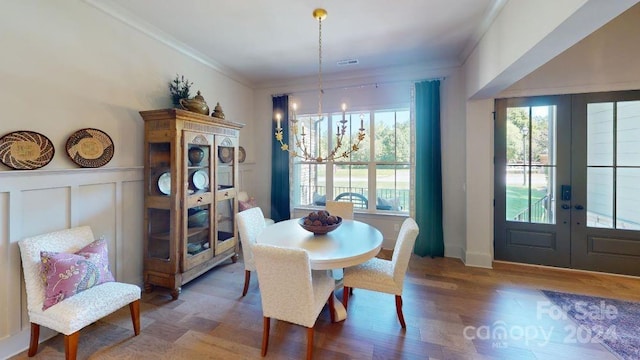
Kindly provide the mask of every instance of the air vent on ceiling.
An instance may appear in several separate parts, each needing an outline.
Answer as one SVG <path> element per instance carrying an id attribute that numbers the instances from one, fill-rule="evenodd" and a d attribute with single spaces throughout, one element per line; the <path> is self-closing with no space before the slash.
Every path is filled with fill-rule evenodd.
<path id="1" fill-rule="evenodd" d="M 341 60 L 337 61 L 337 65 L 340 66 L 342 66 L 355 65 L 359 63 L 359 60 L 357 59 L 343 59 L 345 60 Z"/>

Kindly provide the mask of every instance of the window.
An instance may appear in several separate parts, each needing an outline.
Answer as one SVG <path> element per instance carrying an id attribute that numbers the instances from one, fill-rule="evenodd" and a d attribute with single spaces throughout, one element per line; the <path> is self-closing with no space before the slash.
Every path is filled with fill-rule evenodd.
<path id="1" fill-rule="evenodd" d="M 332 163 L 305 162 L 298 158 L 293 158 L 292 175 L 293 194 L 292 199 L 294 206 L 324 206 L 327 199 L 353 202 L 355 209 L 385 212 L 408 212 L 410 203 L 409 190 L 411 170 L 410 157 L 410 113 L 408 109 L 387 109 L 345 113 L 344 117 L 347 128 L 343 142 L 342 151 L 348 147 L 357 136 L 361 123 L 365 129 L 367 137 L 360 145 L 360 149 L 346 158 L 341 158 Z M 302 115 L 297 117 L 304 124 L 307 150 L 314 155 L 321 154 L 326 156 L 328 149 L 333 149 L 336 141 L 336 133 L 343 117 L 343 113 L 331 113 L 324 116 L 319 121 L 317 115 Z"/>

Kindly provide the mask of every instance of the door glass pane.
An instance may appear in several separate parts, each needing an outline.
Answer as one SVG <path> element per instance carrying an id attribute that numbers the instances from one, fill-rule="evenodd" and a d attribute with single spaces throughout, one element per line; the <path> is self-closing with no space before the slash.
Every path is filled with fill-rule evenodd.
<path id="1" fill-rule="evenodd" d="M 526 185 L 526 174 L 523 181 L 523 166 L 507 166 L 506 177 L 506 220 L 513 221 L 528 222 L 530 214 L 528 210 L 529 206 L 529 190 Z"/>
<path id="2" fill-rule="evenodd" d="M 536 107 L 516 107 L 507 109 L 507 137 L 506 208 L 506 220 L 513 221 L 555 224 L 555 207 L 556 167 L 556 106 L 538 106 Z"/>
<path id="3" fill-rule="evenodd" d="M 593 103 L 587 104 L 587 141 L 588 145 L 587 152 L 587 166 L 612 166 L 613 164 L 613 110 L 613 103 Z"/>
<path id="4" fill-rule="evenodd" d="M 613 228 L 613 168 L 594 168 L 592 167 L 587 169 L 587 226 L 603 228 Z"/>
<path id="5" fill-rule="evenodd" d="M 529 107 L 513 107 L 507 109 L 506 136 L 506 158 L 507 162 L 506 175 L 506 220 L 511 221 L 529 222 L 530 218 L 529 207 L 529 195 L 527 167 L 525 166 L 528 152 L 529 116 Z"/>
<path id="6" fill-rule="evenodd" d="M 535 165 L 556 165 L 555 144 L 556 140 L 555 128 L 556 130 L 556 106 L 540 106 L 538 107 L 532 107 L 531 140 L 531 163 Z"/>
<path id="7" fill-rule="evenodd" d="M 640 168 L 620 168 L 617 170 L 616 199 L 616 228 L 621 229 L 636 230 L 640 230 L 640 210 L 640 193 L 637 189 L 640 182 Z"/>
<path id="8" fill-rule="evenodd" d="M 555 167 L 533 167 L 531 177 L 531 194 L 532 200 L 530 209 L 531 213 L 531 223 L 538 223 L 555 224 L 555 198 L 556 171 Z"/>
<path id="9" fill-rule="evenodd" d="M 507 146 L 507 165 L 524 164 L 527 158 L 529 126 L 529 107 L 515 107 L 507 109 L 507 122 L 506 126 Z"/>
<path id="10" fill-rule="evenodd" d="M 617 132 L 616 136 L 617 154 L 617 166 L 640 166 L 640 101 L 617 102 L 617 122 L 616 126 Z"/>

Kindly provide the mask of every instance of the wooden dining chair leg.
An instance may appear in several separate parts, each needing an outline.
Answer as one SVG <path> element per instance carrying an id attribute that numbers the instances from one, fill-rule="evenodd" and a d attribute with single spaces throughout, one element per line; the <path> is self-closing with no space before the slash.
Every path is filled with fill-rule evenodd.
<path id="1" fill-rule="evenodd" d="M 269 338 L 270 322 L 270 318 L 268 317 L 263 317 L 263 331 L 262 348 L 262 352 L 261 354 L 263 357 L 266 356 L 267 351 L 268 347 Z"/>
<path id="2" fill-rule="evenodd" d="M 306 358 L 307 360 L 311 360 L 312 358 L 313 345 L 314 329 L 312 326 L 311 328 L 307 328 L 307 354 Z"/>
<path id="3" fill-rule="evenodd" d="M 129 304 L 130 312 L 133 325 L 134 333 L 136 336 L 140 334 L 140 305 L 139 300 L 135 300 Z"/>
<path id="4" fill-rule="evenodd" d="M 345 286 L 344 288 L 343 286 L 343 304 L 346 310 L 348 305 L 349 293 L 350 288 Z"/>
<path id="5" fill-rule="evenodd" d="M 39 341 L 39 335 L 40 325 L 35 323 L 31 323 L 31 336 L 29 348 L 28 353 L 28 357 L 32 357 L 37 353 Z"/>
<path id="6" fill-rule="evenodd" d="M 247 294 L 250 281 L 251 272 L 249 270 L 245 270 L 245 280 L 244 287 L 243 291 L 242 296 L 244 296 Z"/>
<path id="7" fill-rule="evenodd" d="M 65 353 L 65 360 L 75 360 L 77 356 L 77 352 L 79 336 L 79 330 L 69 335 L 64 335 Z"/>
<path id="8" fill-rule="evenodd" d="M 395 295 L 396 305 L 397 315 L 402 328 L 406 328 L 406 326 L 402 310 L 402 299 L 401 295 Z"/>

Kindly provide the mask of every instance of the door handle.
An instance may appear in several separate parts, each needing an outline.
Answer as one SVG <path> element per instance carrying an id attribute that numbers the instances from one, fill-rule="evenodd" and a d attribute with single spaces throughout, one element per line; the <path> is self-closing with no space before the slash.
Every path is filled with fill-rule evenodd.
<path id="1" fill-rule="evenodd" d="M 563 204 L 562 203 L 561 208 L 566 210 L 571 208 L 571 206 L 567 204 Z"/>
<path id="2" fill-rule="evenodd" d="M 575 205 L 575 209 L 578 210 L 582 210 L 585 208 L 581 205 Z"/>

